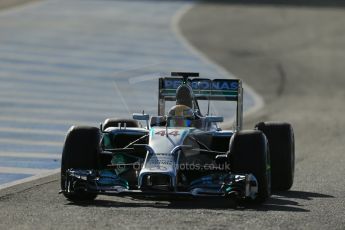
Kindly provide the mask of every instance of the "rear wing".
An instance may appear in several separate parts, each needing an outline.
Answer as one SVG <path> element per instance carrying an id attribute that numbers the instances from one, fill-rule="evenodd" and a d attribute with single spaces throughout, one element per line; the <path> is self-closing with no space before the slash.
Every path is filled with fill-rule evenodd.
<path id="1" fill-rule="evenodd" d="M 182 84 L 187 84 L 193 89 L 194 99 L 197 100 L 205 100 L 228 101 L 233 101 L 237 103 L 236 124 L 236 130 L 242 130 L 243 114 L 243 91 L 242 84 L 241 80 L 237 79 L 217 79 L 195 78 L 191 79 L 170 77 L 164 78 L 159 78 L 159 93 L 158 114 L 163 117 L 165 110 L 165 101 L 176 101 L 176 89 Z"/>

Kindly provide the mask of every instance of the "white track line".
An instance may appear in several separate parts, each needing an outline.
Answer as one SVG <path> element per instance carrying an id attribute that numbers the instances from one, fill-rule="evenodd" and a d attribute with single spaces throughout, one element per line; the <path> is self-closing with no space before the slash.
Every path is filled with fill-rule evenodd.
<path id="1" fill-rule="evenodd" d="M 11 116 L 5 115 L 7 116 L 1 116 L 0 114 L 0 121 L 17 122 L 40 124 L 59 125 L 78 124 L 84 123 L 82 122 L 84 121 L 80 120 L 62 119 L 61 120 L 53 119 L 37 118 L 23 117 L 16 115 L 18 116 Z"/>
<path id="2" fill-rule="evenodd" d="M 31 175 L 42 174 L 48 173 L 52 170 L 47 169 L 43 169 L 27 168 L 9 167 L 0 167 L 0 173 L 18 174 L 33 174 Z"/>
<path id="3" fill-rule="evenodd" d="M 177 12 L 173 18 L 171 26 L 173 30 L 177 37 L 180 41 L 187 49 L 189 51 L 196 56 L 200 57 L 203 62 L 208 65 L 213 65 L 219 72 L 225 76 L 229 76 L 229 78 L 239 78 L 212 60 L 200 51 L 187 40 L 183 35 L 179 27 L 179 24 L 183 16 L 189 12 L 196 4 L 190 4 L 182 8 Z M 244 111 L 244 114 L 247 115 L 254 113 L 260 110 L 264 105 L 264 101 L 262 97 L 258 94 L 248 85 L 243 82 L 243 86 L 246 94 L 247 92 L 253 98 L 254 102 L 254 106 Z M 223 123 L 223 127 L 228 127 L 232 125 L 232 121 Z"/>
<path id="4" fill-rule="evenodd" d="M 12 187 L 16 185 L 24 183 L 29 182 L 36 180 L 53 175 L 60 172 L 60 169 L 55 169 L 57 170 L 50 170 L 47 172 L 43 173 L 39 175 L 36 175 L 19 180 L 18 180 L 11 182 L 0 185 L 0 190 L 7 188 Z"/>
<path id="5" fill-rule="evenodd" d="M 7 127 L 0 127 L 0 134 L 1 132 L 10 133 L 17 133 L 15 134 L 23 133 L 27 134 L 44 135 L 48 135 L 63 136 L 63 137 L 65 136 L 67 132 L 54 130 L 36 129 L 21 128 Z"/>
<path id="6" fill-rule="evenodd" d="M 38 153 L 20 152 L 0 152 L 0 157 L 11 157 L 26 158 L 30 158 L 47 159 L 59 159 L 61 158 L 61 154 L 43 153 Z"/>
<path id="7" fill-rule="evenodd" d="M 62 143 L 61 142 L 45 141 L 27 140 L 20 140 L 4 138 L 0 138 L 0 143 L 3 144 L 23 145 L 40 146 L 46 146 L 57 147 L 61 147 L 62 145 Z"/>

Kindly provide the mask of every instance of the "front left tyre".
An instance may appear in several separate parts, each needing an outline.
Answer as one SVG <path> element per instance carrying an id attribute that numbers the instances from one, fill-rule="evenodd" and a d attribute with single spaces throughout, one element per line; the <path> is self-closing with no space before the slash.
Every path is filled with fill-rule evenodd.
<path id="1" fill-rule="evenodd" d="M 268 144 L 266 137 L 261 131 L 257 130 L 247 130 L 245 131 L 239 131 L 233 134 L 230 140 L 229 149 L 229 159 L 230 163 L 231 173 L 238 174 L 253 174 L 257 180 L 258 184 L 258 193 L 256 198 L 253 202 L 260 203 L 266 201 L 269 197 L 271 193 L 271 181 L 270 162 Z"/>

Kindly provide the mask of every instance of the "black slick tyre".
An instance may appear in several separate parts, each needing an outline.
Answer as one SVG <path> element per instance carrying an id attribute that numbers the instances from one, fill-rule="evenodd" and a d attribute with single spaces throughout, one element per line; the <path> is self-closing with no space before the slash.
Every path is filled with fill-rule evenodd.
<path id="1" fill-rule="evenodd" d="M 259 122 L 255 127 L 263 132 L 267 138 L 269 143 L 271 164 L 272 178 L 272 187 L 273 191 L 283 191 L 288 190 L 292 187 L 294 178 L 295 160 L 295 149 L 294 134 L 292 126 L 288 123 L 276 122 Z"/>
<path id="2" fill-rule="evenodd" d="M 68 132 L 65 141 L 63 149 L 61 164 L 61 187 L 62 191 L 66 191 L 66 170 L 73 168 L 74 169 L 97 169 L 98 165 L 100 133 L 99 129 L 94 127 L 79 126 L 79 127 L 72 126 Z M 77 191 L 73 193 L 63 193 L 66 198 L 72 201 L 84 201 L 91 200 L 95 199 L 97 195 L 92 193 L 88 193 L 84 191 Z"/>
<path id="3" fill-rule="evenodd" d="M 251 173 L 255 176 L 258 182 L 258 194 L 255 200 L 256 203 L 261 203 L 267 200 L 270 196 L 271 184 L 270 167 L 269 152 L 267 144 L 267 140 L 265 136 L 261 131 L 255 130 L 250 130 L 246 131 L 240 131 L 235 133 L 230 140 L 229 153 L 230 168 L 232 173 L 237 174 L 247 174 Z"/>

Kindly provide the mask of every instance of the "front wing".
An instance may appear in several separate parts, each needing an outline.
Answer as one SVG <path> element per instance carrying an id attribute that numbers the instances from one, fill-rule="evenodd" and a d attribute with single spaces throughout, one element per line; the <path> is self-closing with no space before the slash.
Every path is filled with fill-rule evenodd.
<path id="1" fill-rule="evenodd" d="M 258 182 L 253 174 L 247 174 L 237 175 L 229 173 L 225 174 L 214 174 L 202 177 L 199 179 L 192 181 L 189 186 L 182 189 L 178 188 L 174 188 L 173 190 L 168 190 L 159 187 L 130 189 L 128 183 L 120 177 L 114 172 L 109 170 L 81 170 L 69 169 L 66 174 L 65 187 L 66 189 L 60 193 L 69 194 L 92 193 L 103 195 L 118 196 L 125 196 L 134 198 L 167 200 L 183 198 L 226 198 L 247 199 L 245 198 L 255 199 L 258 192 Z"/>

